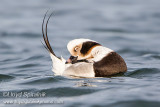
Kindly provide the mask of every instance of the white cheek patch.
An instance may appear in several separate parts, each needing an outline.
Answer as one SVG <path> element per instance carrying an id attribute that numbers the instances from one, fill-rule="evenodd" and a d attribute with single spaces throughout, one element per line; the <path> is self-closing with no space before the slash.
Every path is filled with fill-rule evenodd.
<path id="1" fill-rule="evenodd" d="M 94 43 L 94 41 L 89 39 L 85 39 L 81 38 L 82 39 L 75 39 L 71 41 L 67 44 L 67 48 L 70 53 L 72 53 L 75 47 L 79 45 L 80 45 L 84 44 L 82 43 L 88 41 L 93 41 Z"/>

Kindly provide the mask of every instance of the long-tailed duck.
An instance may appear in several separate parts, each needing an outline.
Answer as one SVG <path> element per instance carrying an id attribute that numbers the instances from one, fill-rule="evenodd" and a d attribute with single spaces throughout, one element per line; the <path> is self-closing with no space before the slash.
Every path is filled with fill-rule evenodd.
<path id="1" fill-rule="evenodd" d="M 62 56 L 61 58 L 57 57 L 53 50 L 52 49 L 48 39 L 47 32 L 47 25 L 50 18 L 52 14 L 51 14 L 47 20 L 45 30 L 45 34 L 43 29 L 44 23 L 44 21 L 47 13 L 46 13 L 43 20 L 42 26 L 42 30 L 43 38 L 45 43 L 45 47 L 49 52 L 53 63 L 53 67 L 52 69 L 56 76 L 57 75 L 67 75 L 71 76 L 88 77 L 104 77 L 109 76 L 123 72 L 126 72 L 127 70 L 127 66 L 125 62 L 121 56 L 112 50 L 103 46 L 99 43 L 95 41 L 88 39 L 75 39 L 69 42 L 67 46 L 69 53 L 70 51 L 71 57 L 66 61 Z"/>

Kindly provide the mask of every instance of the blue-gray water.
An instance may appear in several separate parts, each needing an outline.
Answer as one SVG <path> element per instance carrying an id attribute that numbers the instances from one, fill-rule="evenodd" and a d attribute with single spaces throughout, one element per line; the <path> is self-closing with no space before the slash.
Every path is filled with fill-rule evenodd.
<path id="1" fill-rule="evenodd" d="M 49 107 L 53 106 L 72 107 L 107 107 L 154 107 L 158 107 L 160 104 L 160 0 L 0 0 L 0 106 L 9 106 L 13 107 L 22 106 L 24 107 L 37 106 Z M 56 54 L 60 56 L 61 55 L 68 59 L 69 53 L 66 48 L 68 41 L 77 38 L 87 38 L 95 40 L 107 47 L 111 48 L 120 54 L 126 61 L 128 68 L 128 72 L 120 76 L 108 78 L 75 78 L 59 76 L 55 76 L 51 69 L 52 62 L 51 61 L 48 53 L 41 43 L 42 38 L 41 29 L 41 25 L 44 14 L 50 8 L 50 12 L 54 11 L 54 15 L 50 20 L 48 27 L 48 35 L 52 46 Z M 52 104 L 38 104 L 38 101 L 42 103 L 50 101 Z M 44 95 L 42 96 L 31 96 L 31 94 Z M 8 101 L 15 104 L 4 104 Z M 61 103 L 62 104 L 53 104 L 53 101 Z M 26 93 L 29 98 L 27 98 Z"/>

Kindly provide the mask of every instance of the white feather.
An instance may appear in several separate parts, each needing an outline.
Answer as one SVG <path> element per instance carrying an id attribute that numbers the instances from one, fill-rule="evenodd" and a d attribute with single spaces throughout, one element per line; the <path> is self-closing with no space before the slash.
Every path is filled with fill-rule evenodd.
<path id="1" fill-rule="evenodd" d="M 95 75 L 93 67 L 93 63 L 90 63 L 80 62 L 75 64 L 70 64 L 68 65 L 67 63 L 67 66 L 63 74 L 64 75 L 76 76 L 81 77 L 95 77 Z"/>
<path id="2" fill-rule="evenodd" d="M 71 76 L 86 77 L 94 77 L 95 75 L 93 68 L 93 63 L 88 63 L 82 62 L 74 64 L 65 64 L 66 60 L 62 57 L 60 58 L 62 59 L 60 59 L 56 57 L 52 54 L 50 53 L 51 58 L 53 63 L 52 67 L 52 71 L 56 74 L 54 75 L 62 75 Z"/>
<path id="3" fill-rule="evenodd" d="M 106 54 L 110 54 L 109 53 L 114 51 L 110 49 L 102 46 L 97 46 L 94 48 L 93 49 L 91 52 L 91 53 L 94 58 L 90 59 L 89 58 L 89 62 L 95 62 L 99 61 L 106 56 L 108 55 Z"/>
<path id="4" fill-rule="evenodd" d="M 70 51 L 77 45 L 82 44 L 82 43 L 87 41 L 91 41 L 95 42 L 95 41 L 88 39 L 80 38 L 82 39 L 75 39 L 69 42 L 67 46 L 68 51 Z"/>
<path id="5" fill-rule="evenodd" d="M 56 75 L 62 75 L 65 69 L 65 62 L 66 62 L 64 58 L 62 56 L 61 59 L 57 58 L 57 57 L 50 53 L 50 56 L 52 60 L 53 65 L 52 63 L 52 70 L 55 74 Z"/>

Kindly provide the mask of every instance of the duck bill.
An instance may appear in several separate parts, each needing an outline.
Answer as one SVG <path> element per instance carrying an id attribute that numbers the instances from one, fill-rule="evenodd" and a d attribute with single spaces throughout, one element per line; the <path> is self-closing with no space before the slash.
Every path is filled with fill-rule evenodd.
<path id="1" fill-rule="evenodd" d="M 72 60 L 69 58 L 65 63 L 65 64 L 72 63 Z"/>
<path id="2" fill-rule="evenodd" d="M 66 62 L 66 64 L 71 63 L 72 63 L 72 64 L 77 62 L 77 60 L 78 56 L 70 56 L 70 57 Z"/>

